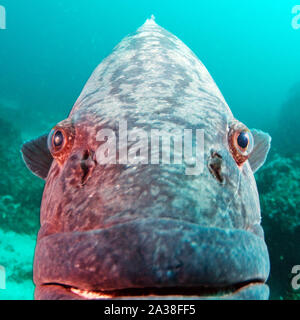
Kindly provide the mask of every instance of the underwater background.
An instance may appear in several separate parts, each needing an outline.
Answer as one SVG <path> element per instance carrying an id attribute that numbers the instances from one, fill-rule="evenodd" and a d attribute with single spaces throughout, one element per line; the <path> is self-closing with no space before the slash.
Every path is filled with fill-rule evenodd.
<path id="1" fill-rule="evenodd" d="M 300 263 L 300 58 L 300 29 L 293 28 L 292 20 L 295 16 L 291 10 L 298 2 L 287 0 L 242 1 L 228 0 L 169 1 L 73 0 L 0 0 L 0 4 L 6 11 L 6 29 L 0 29 L 0 256 L 0 265 L 6 269 L 6 290 L 0 289 L 0 299 L 33 299 L 32 265 L 36 238 L 39 227 L 39 211 L 44 182 L 30 173 L 22 162 L 20 148 L 23 142 L 47 132 L 58 122 L 66 117 L 93 70 L 125 36 L 135 31 L 153 14 L 157 23 L 180 38 L 202 61 L 216 82 L 235 116 L 250 128 L 256 128 L 269 132 L 272 137 L 272 147 L 266 163 L 256 174 L 262 212 L 262 222 L 271 260 L 271 271 L 268 283 L 270 287 L 270 299 L 300 299 L 300 290 L 293 290 L 291 284 L 293 266 Z"/>

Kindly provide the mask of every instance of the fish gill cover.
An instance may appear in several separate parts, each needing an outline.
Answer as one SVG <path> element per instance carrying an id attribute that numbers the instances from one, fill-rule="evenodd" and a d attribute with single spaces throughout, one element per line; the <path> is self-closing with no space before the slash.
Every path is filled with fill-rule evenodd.
<path id="1" fill-rule="evenodd" d="M 147 4 L 141 4 L 137 1 L 119 2 L 104 7 L 93 1 L 87 6 L 75 0 L 71 6 L 63 1 L 46 1 L 42 5 L 30 0 L 25 5 L 1 0 L 0 4 L 7 9 L 6 30 L 0 30 L 0 73 L 0 166 L 1 170 L 0 189 L 0 265 L 5 267 L 6 277 L 6 290 L 0 289 L 0 299 L 33 299 L 32 265 L 37 233 L 39 229 L 39 214 L 44 182 L 30 174 L 23 162 L 19 151 L 23 142 L 49 130 L 60 120 L 66 117 L 68 112 L 92 70 L 127 33 L 131 33 L 153 13 L 161 24 L 184 40 L 204 62 L 214 77 L 233 112 L 243 122 L 270 132 L 273 144 L 267 162 L 255 175 L 260 196 L 262 223 L 270 256 L 271 270 L 269 281 L 271 299 L 300 299 L 300 292 L 291 288 L 292 266 L 300 264 L 299 244 L 300 240 L 300 142 L 299 138 L 300 100 L 300 65 L 298 56 L 300 32 L 292 27 L 294 1 L 282 2 L 274 5 L 273 1 L 260 2 L 254 1 L 241 5 L 239 1 L 226 2 L 218 1 L 216 11 L 213 4 L 170 2 Z"/>

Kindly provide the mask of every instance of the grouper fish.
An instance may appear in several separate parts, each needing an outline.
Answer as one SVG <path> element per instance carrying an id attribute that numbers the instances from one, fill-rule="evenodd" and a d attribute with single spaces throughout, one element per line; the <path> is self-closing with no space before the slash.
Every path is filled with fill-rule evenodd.
<path id="1" fill-rule="evenodd" d="M 45 180 L 40 219 L 41 225 L 37 239 L 33 270 L 36 299 L 269 299 L 269 289 L 266 283 L 270 268 L 269 257 L 262 227 L 259 199 L 254 174 L 265 162 L 271 140 L 268 134 L 256 129 L 250 130 L 234 117 L 224 98 L 207 70 L 191 50 L 176 37 L 161 27 L 151 17 L 135 33 L 123 39 L 112 52 L 94 71 L 74 105 L 68 117 L 45 134 L 23 145 L 22 154 L 27 167 L 35 174 Z M 204 132 L 202 155 L 203 165 L 200 174 L 188 174 L 186 169 L 194 164 L 187 158 L 180 163 L 166 162 L 152 163 L 124 161 L 124 147 L 128 157 L 134 153 L 138 159 L 142 152 L 137 148 L 140 139 L 126 141 L 121 136 L 119 124 L 126 128 L 130 132 L 149 132 L 154 129 L 163 132 L 191 130 Z M 103 151 L 104 158 L 114 154 L 109 147 L 117 145 L 122 149 L 116 150 L 116 162 L 100 162 L 99 149 Z M 193 160 L 197 142 L 193 135 Z M 115 132 L 115 138 L 110 133 Z"/>

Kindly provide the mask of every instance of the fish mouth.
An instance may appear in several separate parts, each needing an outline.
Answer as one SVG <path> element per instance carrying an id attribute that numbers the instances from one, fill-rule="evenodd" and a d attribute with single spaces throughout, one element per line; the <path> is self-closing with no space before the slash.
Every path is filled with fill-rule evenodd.
<path id="1" fill-rule="evenodd" d="M 85 232 L 73 232 L 53 234 L 40 239 L 37 244 L 34 266 L 34 281 L 36 285 L 35 299 L 176 299 L 267 299 L 270 291 L 265 283 L 269 273 L 269 258 L 264 239 L 251 232 L 239 229 L 229 230 L 201 226 L 190 222 L 163 219 L 142 219 L 124 223 L 104 229 L 93 230 Z"/>
<path id="2" fill-rule="evenodd" d="M 240 300 L 244 299 L 251 300 L 267 300 L 269 296 L 269 287 L 262 281 L 258 280 L 254 280 L 225 287 L 208 287 L 204 286 L 200 287 L 174 288 L 135 288 L 110 291 L 91 291 L 60 284 L 47 284 L 37 287 L 36 294 L 41 300 L 46 299 L 77 300 Z"/>

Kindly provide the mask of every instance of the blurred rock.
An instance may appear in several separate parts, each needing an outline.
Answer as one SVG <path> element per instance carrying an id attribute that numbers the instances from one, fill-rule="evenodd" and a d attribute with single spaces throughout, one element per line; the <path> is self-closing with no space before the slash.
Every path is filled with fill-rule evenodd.
<path id="1" fill-rule="evenodd" d="M 300 150 L 300 136 L 299 132 L 300 110 L 300 82 L 292 87 L 290 91 L 286 101 L 282 105 L 279 114 L 277 122 L 274 127 L 272 131 L 273 145 L 281 153 L 287 155 L 292 155 Z"/>
<path id="2" fill-rule="evenodd" d="M 260 169 L 256 177 L 258 187 L 260 194 L 260 198 L 263 214 L 263 219 L 270 222 L 278 224 L 278 226 L 282 231 L 293 232 L 300 227 L 300 154 L 298 153 L 291 157 L 287 157 L 276 154 L 273 157 L 272 161 L 270 161 Z"/>
<path id="3" fill-rule="evenodd" d="M 0 118 L 0 147 L 0 166 L 1 170 L 0 187 L 0 225 L 2 230 L 11 230 L 20 233 L 32 234 L 37 232 L 39 228 L 39 211 L 44 182 L 30 173 L 22 161 L 20 150 L 22 144 L 20 132 L 10 123 Z"/>
<path id="4" fill-rule="evenodd" d="M 292 267 L 300 262 L 300 253 L 299 249 L 300 235 L 300 154 L 295 154 L 291 157 L 283 156 L 277 153 L 273 153 L 266 164 L 256 173 L 256 178 L 260 197 L 262 216 L 262 223 L 265 233 L 265 237 L 270 256 L 271 266 L 271 272 L 268 282 L 270 286 L 271 299 L 295 299 L 300 296 L 291 289 Z"/>

